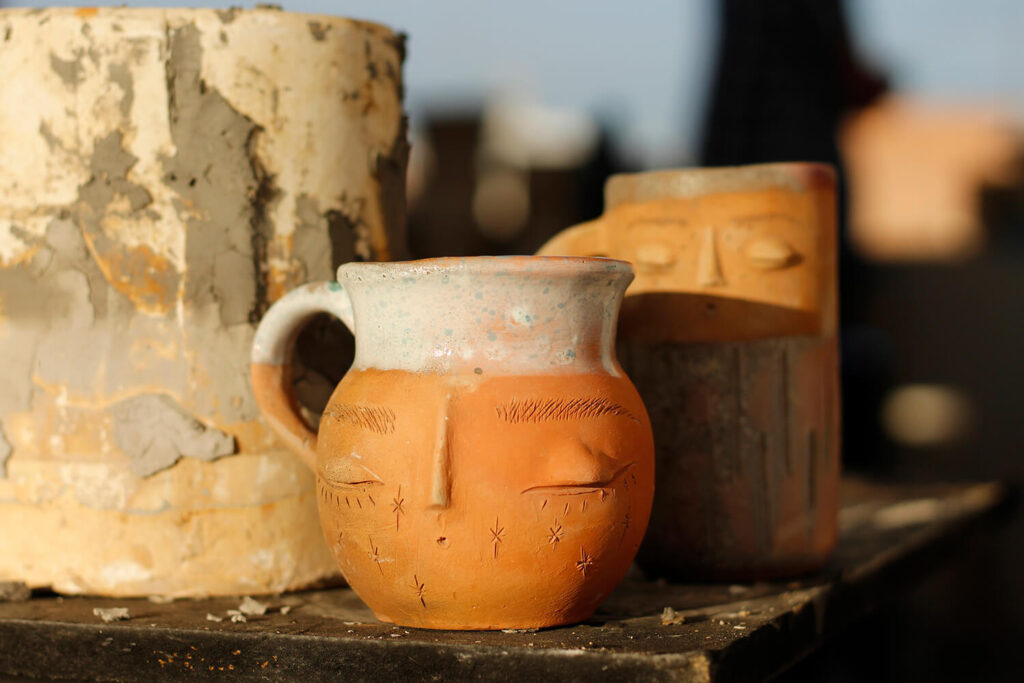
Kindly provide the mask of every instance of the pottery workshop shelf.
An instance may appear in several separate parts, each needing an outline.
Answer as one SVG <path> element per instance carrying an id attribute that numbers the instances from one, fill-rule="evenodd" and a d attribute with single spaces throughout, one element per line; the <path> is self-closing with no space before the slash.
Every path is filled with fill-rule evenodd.
<path id="1" fill-rule="evenodd" d="M 21 602 L 0 602 L 0 677 L 111 680 L 149 680 L 200 675 L 249 679 L 356 680 L 525 679 L 542 676 L 548 680 L 757 680 L 781 671 L 861 615 L 907 591 L 941 563 L 960 554 L 964 538 L 990 527 L 1006 513 L 1011 498 L 1007 488 L 997 484 L 895 486 L 848 480 L 843 482 L 839 548 L 827 571 L 802 581 L 781 583 L 674 585 L 628 577 L 591 620 L 580 625 L 529 632 L 429 631 L 381 624 L 348 588 L 295 593 L 252 601 L 225 599 L 164 601 L 36 596 Z M 129 619 L 104 623 L 101 615 L 116 616 L 112 608 L 127 608 Z"/>

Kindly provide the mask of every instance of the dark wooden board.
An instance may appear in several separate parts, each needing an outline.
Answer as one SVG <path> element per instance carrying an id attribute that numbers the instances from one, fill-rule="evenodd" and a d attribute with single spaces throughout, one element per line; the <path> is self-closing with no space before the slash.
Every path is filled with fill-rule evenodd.
<path id="1" fill-rule="evenodd" d="M 990 526 L 1008 506 L 1008 490 L 999 484 L 896 486 L 848 480 L 843 485 L 840 546 L 827 572 L 785 583 L 675 585 L 630 575 L 589 622 L 575 626 L 529 632 L 461 632 L 409 629 L 380 623 L 350 590 L 342 588 L 257 598 L 269 607 L 267 613 L 235 624 L 225 614 L 241 604 L 238 598 L 160 601 L 41 596 L 18 602 L 0 602 L 0 677 L 127 681 L 196 678 L 339 680 L 521 680 L 539 676 L 547 680 L 612 680 L 741 681 L 762 679 L 780 672 L 867 611 L 909 589 L 939 563 L 957 556 L 959 540 Z M 128 607 L 131 619 L 106 624 L 92 612 L 95 608 Z M 218 623 L 207 619 L 208 613 L 224 619 Z"/>

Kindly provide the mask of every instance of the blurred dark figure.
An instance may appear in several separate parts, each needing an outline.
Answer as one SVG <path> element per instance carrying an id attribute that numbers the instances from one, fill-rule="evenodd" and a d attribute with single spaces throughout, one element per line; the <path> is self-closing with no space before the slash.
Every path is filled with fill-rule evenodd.
<path id="1" fill-rule="evenodd" d="M 434 167 L 424 189 L 422 203 L 411 208 L 407 223 L 409 248 L 413 258 L 424 258 L 442 256 L 464 256 L 486 253 L 483 237 L 476 229 L 470 212 L 475 184 L 475 159 L 480 136 L 481 118 L 479 109 L 431 115 L 426 126 L 434 154 Z"/>
<path id="2" fill-rule="evenodd" d="M 461 112 L 437 112 L 427 117 L 425 133 L 434 157 L 420 197 L 411 204 L 408 219 L 408 235 L 410 250 L 414 258 L 449 256 L 532 254 L 554 235 L 567 227 L 599 216 L 603 210 L 603 185 L 609 175 L 626 169 L 615 152 L 607 128 L 599 125 L 596 138 L 583 158 L 562 164 L 535 167 L 516 165 L 504 159 L 487 157 L 482 107 Z M 493 173 L 513 180 L 513 192 L 486 192 L 487 207 L 482 207 L 480 192 Z M 522 220 L 514 225 L 488 226 L 482 215 L 504 217 L 521 214 Z"/>
<path id="3" fill-rule="evenodd" d="M 836 140 L 837 125 L 848 111 L 865 107 L 886 90 L 885 81 L 858 61 L 852 50 L 840 1 L 836 0 L 720 0 L 720 38 L 717 64 L 701 155 L 703 165 L 730 165 L 782 161 L 819 161 L 841 166 Z"/>
<path id="4" fill-rule="evenodd" d="M 843 449 L 844 465 L 882 467 L 888 463 L 888 443 L 877 420 L 882 400 L 891 383 L 885 337 L 865 325 L 873 293 L 871 268 L 850 250 L 846 236 L 846 183 L 836 137 L 842 117 L 869 104 L 886 90 L 886 81 L 857 60 L 852 48 L 840 0 L 720 0 L 718 57 L 701 154 L 701 165 L 716 166 L 785 161 L 810 161 L 831 163 L 838 171 L 840 251 L 839 260 L 844 442 Z"/>

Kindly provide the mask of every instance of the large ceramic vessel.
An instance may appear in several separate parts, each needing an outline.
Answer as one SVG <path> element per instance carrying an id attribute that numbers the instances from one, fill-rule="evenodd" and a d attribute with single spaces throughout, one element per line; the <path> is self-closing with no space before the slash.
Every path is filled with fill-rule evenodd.
<path id="1" fill-rule="evenodd" d="M 288 445 L 316 469 L 322 530 L 348 582 L 382 620 L 418 627 L 466 629 L 529 628 L 576 622 L 589 616 L 627 571 L 646 528 L 653 492 L 653 445 L 648 419 L 639 396 L 614 357 L 614 338 L 620 299 L 633 274 L 628 264 L 608 259 L 516 257 L 482 257 L 387 264 L 347 264 L 338 270 L 338 283 L 307 285 L 287 295 L 270 309 L 260 326 L 253 348 L 253 383 L 264 414 Z M 356 338 L 356 362 L 332 395 L 316 435 L 304 424 L 289 393 L 288 347 L 303 322 L 319 311 L 331 312 L 352 328 Z"/>
<path id="2" fill-rule="evenodd" d="M 633 261 L 638 274 L 623 303 L 619 353 L 650 411 L 657 448 L 658 485 L 650 527 L 637 561 L 650 573 L 678 578 L 756 579 L 778 577 L 817 569 L 826 562 L 836 542 L 839 465 L 839 419 L 836 320 L 835 182 L 829 166 L 792 163 L 718 169 L 693 169 L 614 176 L 606 186 L 606 212 L 598 220 L 566 230 L 543 247 L 539 254 L 602 255 Z"/>
<path id="3" fill-rule="evenodd" d="M 69 593 L 190 596 L 277 592 L 337 578 L 337 569 L 317 530 L 314 479 L 264 424 L 249 386 L 248 355 L 257 321 L 272 301 L 301 282 L 330 278 L 338 264 L 357 258 L 387 260 L 403 249 L 405 135 L 401 99 L 402 39 L 384 27 L 339 18 L 274 11 L 98 8 L 0 9 L 0 444 L 0 578 Z"/>

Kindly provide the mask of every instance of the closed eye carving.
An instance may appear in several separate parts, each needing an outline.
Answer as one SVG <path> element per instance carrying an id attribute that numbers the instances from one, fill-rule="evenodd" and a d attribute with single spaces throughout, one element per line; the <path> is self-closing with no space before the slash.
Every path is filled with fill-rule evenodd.
<path id="1" fill-rule="evenodd" d="M 798 252 L 784 240 L 778 237 L 770 236 L 755 238 L 746 244 L 744 251 L 745 257 L 750 264 L 757 268 L 765 270 L 773 270 L 786 268 L 798 264 L 802 259 Z"/>
<path id="2" fill-rule="evenodd" d="M 353 454 L 346 457 L 327 461 L 319 470 L 320 478 L 329 485 L 337 487 L 351 487 L 378 486 L 383 485 L 383 481 L 371 470 L 360 462 L 360 456 Z"/>
<path id="3" fill-rule="evenodd" d="M 612 486 L 617 479 L 634 464 L 630 462 L 621 467 L 612 474 L 603 479 L 594 481 L 587 481 L 567 482 L 534 486 L 524 489 L 522 493 L 539 491 L 553 493 L 557 495 L 577 495 L 597 492 Z"/>
<path id="4" fill-rule="evenodd" d="M 576 437 L 562 442 L 552 451 L 546 454 L 544 464 L 537 473 L 537 484 L 524 489 L 522 493 L 539 491 L 564 495 L 575 495 L 602 491 L 610 487 L 633 465 L 632 461 L 624 461 L 610 457 L 599 450 L 592 449 Z"/>

